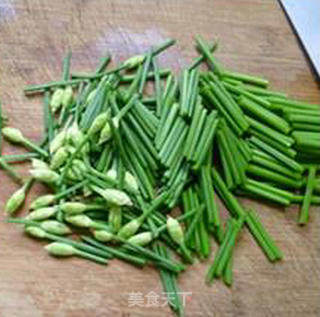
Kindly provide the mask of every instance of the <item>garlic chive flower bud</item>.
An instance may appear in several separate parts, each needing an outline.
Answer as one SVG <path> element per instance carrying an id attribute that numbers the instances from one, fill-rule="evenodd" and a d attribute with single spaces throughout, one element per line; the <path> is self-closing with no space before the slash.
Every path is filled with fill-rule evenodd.
<path id="1" fill-rule="evenodd" d="M 102 189 L 96 186 L 92 186 L 92 189 L 102 196 L 105 200 L 111 204 L 119 206 L 132 206 L 133 204 L 130 198 L 125 192 L 115 189 Z"/>
<path id="2" fill-rule="evenodd" d="M 49 169 L 49 168 L 48 164 L 41 160 L 33 158 L 31 161 L 32 168 L 35 169 Z"/>
<path id="3" fill-rule="evenodd" d="M 142 223 L 141 218 L 137 218 L 135 219 L 134 219 L 129 222 L 120 229 L 117 235 L 121 238 L 126 239 L 130 238 L 131 237 L 137 232 L 140 227 Z"/>
<path id="4" fill-rule="evenodd" d="M 106 230 L 94 230 L 93 233 L 95 239 L 101 242 L 109 242 L 113 240 L 114 236 L 112 233 Z"/>
<path id="5" fill-rule="evenodd" d="M 87 98 L 86 103 L 87 104 L 91 103 L 95 97 L 97 92 L 97 89 L 93 89 L 95 90 L 92 90 L 89 94 Z"/>
<path id="6" fill-rule="evenodd" d="M 55 172 L 48 169 L 34 169 L 30 170 L 30 174 L 31 174 L 33 178 L 39 181 L 46 183 L 55 183 L 59 180 L 60 176 Z"/>
<path id="7" fill-rule="evenodd" d="M 32 220 L 36 221 L 43 220 L 47 219 L 53 216 L 57 213 L 57 207 L 44 207 L 46 208 L 41 208 L 33 211 L 29 214 L 26 217 L 27 220 Z"/>
<path id="8" fill-rule="evenodd" d="M 75 226 L 80 227 L 88 228 L 93 225 L 94 222 L 91 219 L 85 215 L 77 215 L 73 216 L 70 216 L 66 217 L 66 221 L 70 223 Z"/>
<path id="9" fill-rule="evenodd" d="M 7 127 L 1 130 L 4 136 L 8 141 L 22 145 L 28 148 L 30 148 L 34 150 L 43 156 L 47 157 L 48 153 L 44 150 L 23 136 L 22 132 L 18 129 L 10 127 Z"/>
<path id="10" fill-rule="evenodd" d="M 140 65 L 145 60 L 145 56 L 143 55 L 136 55 L 134 56 L 133 56 L 123 62 L 123 65 L 127 67 L 128 69 L 132 69 Z"/>
<path id="11" fill-rule="evenodd" d="M 125 184 L 125 188 L 126 188 L 131 192 L 138 192 L 139 188 L 138 183 L 136 179 L 130 172 L 126 171 L 125 174 L 124 180 Z M 106 175 L 109 177 L 111 178 L 109 179 L 116 180 L 117 178 L 117 171 L 114 169 L 112 169 L 108 171 Z"/>
<path id="12" fill-rule="evenodd" d="M 32 210 L 37 209 L 44 207 L 46 207 L 55 202 L 55 196 L 51 194 L 49 194 L 47 195 L 40 196 L 33 201 L 30 206 L 31 211 Z"/>
<path id="13" fill-rule="evenodd" d="M 15 128 L 10 127 L 6 127 L 2 129 L 3 136 L 9 141 L 15 143 L 21 144 L 24 143 L 25 139 L 21 131 Z"/>
<path id="14" fill-rule="evenodd" d="M 102 264 L 106 264 L 108 263 L 106 259 L 98 256 L 96 256 L 88 252 L 81 251 L 70 245 L 66 243 L 57 242 L 53 242 L 45 247 L 45 248 L 51 255 L 61 257 L 67 257 L 75 255 L 78 256 L 89 259 L 98 263 Z"/>
<path id="15" fill-rule="evenodd" d="M 56 151 L 51 160 L 51 161 L 50 165 L 51 169 L 57 169 L 63 165 L 67 160 L 69 156 L 69 153 L 66 147 L 61 147 Z"/>
<path id="16" fill-rule="evenodd" d="M 75 248 L 70 245 L 64 243 L 58 242 L 54 242 L 50 244 L 44 247 L 49 252 L 49 254 L 56 256 L 64 256 L 62 257 L 72 256 L 76 254 L 77 253 Z"/>
<path id="17" fill-rule="evenodd" d="M 41 239 L 46 238 L 46 232 L 42 229 L 40 227 L 32 226 L 26 226 L 25 228 L 25 232 L 31 236 L 34 237 L 39 238 Z"/>
<path id="18" fill-rule="evenodd" d="M 80 174 L 84 173 L 88 171 L 88 169 L 85 163 L 82 161 L 78 159 L 74 159 L 73 162 L 72 167 Z"/>
<path id="19" fill-rule="evenodd" d="M 78 126 L 77 122 L 74 122 L 70 128 L 68 130 L 67 135 L 68 141 L 75 145 L 76 147 L 82 145 L 83 142 L 85 138 L 83 134 L 80 130 Z M 88 147 L 84 146 L 83 146 L 82 150 L 84 152 L 88 150 Z"/>
<path id="20" fill-rule="evenodd" d="M 193 259 L 190 252 L 187 248 L 184 241 L 184 236 L 183 231 L 181 226 L 177 220 L 171 217 L 168 217 L 167 222 L 167 229 L 172 240 L 177 243 L 180 247 L 180 249 L 185 260 L 190 263 L 193 263 Z"/>
<path id="21" fill-rule="evenodd" d="M 110 118 L 110 111 L 106 111 L 100 114 L 96 117 L 88 131 L 89 136 L 90 135 L 93 135 L 101 131 L 107 123 L 109 118 Z"/>
<path id="22" fill-rule="evenodd" d="M 9 214 L 13 214 L 23 203 L 25 199 L 26 194 L 26 185 L 24 185 L 24 186 L 16 191 L 7 201 L 5 208 L 5 212 Z"/>
<path id="23" fill-rule="evenodd" d="M 152 241 L 153 237 L 151 232 L 144 232 L 133 236 L 127 240 L 129 242 L 136 245 L 143 246 L 144 246 L 148 244 Z"/>
<path id="24" fill-rule="evenodd" d="M 136 179 L 130 172 L 126 171 L 125 174 L 125 184 L 129 189 L 130 190 L 134 192 L 138 192 L 139 191 L 139 187 L 138 183 Z"/>
<path id="25" fill-rule="evenodd" d="M 71 215 L 72 214 L 80 214 L 87 210 L 87 205 L 84 204 L 79 202 L 65 202 L 60 205 L 61 210 L 67 214 Z"/>
<path id="26" fill-rule="evenodd" d="M 64 130 L 63 130 L 57 134 L 54 138 L 50 144 L 50 153 L 52 154 L 56 152 L 59 148 L 63 146 L 66 141 L 67 137 L 67 132 Z"/>
<path id="27" fill-rule="evenodd" d="M 103 128 L 100 133 L 100 138 L 98 144 L 101 144 L 110 140 L 112 135 L 111 128 L 109 122 L 106 122 Z"/>
<path id="28" fill-rule="evenodd" d="M 73 99 L 73 91 L 71 86 L 67 86 L 64 90 L 62 98 L 61 103 L 63 107 L 67 107 L 72 103 Z"/>
<path id="29" fill-rule="evenodd" d="M 54 114 L 61 106 L 64 95 L 64 89 L 60 88 L 57 88 L 52 95 L 50 103 L 51 109 Z"/>
<path id="30" fill-rule="evenodd" d="M 47 220 L 42 222 L 41 223 L 40 225 L 42 229 L 43 229 L 47 232 L 58 235 L 67 235 L 72 233 L 69 227 L 62 223 L 55 220 Z"/>
<path id="31" fill-rule="evenodd" d="M 169 233 L 169 234 L 173 240 L 175 242 L 180 245 L 184 243 L 184 237 L 182 229 L 178 221 L 175 219 L 171 217 L 168 217 L 167 222 L 167 229 Z"/>
<path id="32" fill-rule="evenodd" d="M 114 232 L 118 232 L 121 227 L 122 219 L 122 208 L 119 206 L 113 205 L 115 206 L 111 206 L 109 210 L 109 216 L 108 221 L 112 228 Z"/>

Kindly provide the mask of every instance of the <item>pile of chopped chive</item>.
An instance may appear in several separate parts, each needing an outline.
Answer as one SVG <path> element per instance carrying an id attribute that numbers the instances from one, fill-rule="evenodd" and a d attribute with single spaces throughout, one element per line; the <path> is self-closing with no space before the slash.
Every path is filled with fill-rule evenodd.
<path id="1" fill-rule="evenodd" d="M 320 106 L 290 99 L 285 94 L 269 90 L 267 79 L 230 71 L 219 63 L 212 53 L 218 48 L 217 43 L 209 44 L 196 35 L 196 47 L 201 55 L 177 77 L 170 69 L 160 69 L 157 60 L 159 54 L 176 42 L 170 39 L 142 55 L 131 57 L 115 67 L 107 68 L 112 58 L 106 55 L 94 73 L 70 73 L 71 52 L 67 54 L 63 62 L 63 72 L 61 80 L 45 84 L 29 86 L 24 91 L 28 96 L 35 93 L 43 95 L 45 133 L 40 144 L 33 143 L 17 129 L 9 126 L 0 109 L 0 151 L 3 136 L 8 141 L 27 148 L 30 152 L 19 155 L 0 155 L 0 167 L 22 186 L 8 199 L 5 210 L 9 217 L 8 222 L 22 224 L 26 233 L 33 237 L 52 241 L 45 248 L 53 256 L 80 256 L 104 265 L 114 257 L 140 267 L 151 264 L 158 268 L 165 292 L 170 292 L 170 306 L 180 317 L 184 314 L 176 280 L 180 273 L 197 258 L 202 260 L 210 257 L 212 237 L 219 246 L 205 278 L 208 283 L 219 277 L 230 287 L 233 281 L 232 268 L 233 250 L 243 227 L 247 227 L 270 262 L 281 260 L 283 255 L 260 221 L 257 212 L 242 205 L 236 196 L 247 196 L 285 206 L 301 204 L 298 223 L 302 225 L 308 223 L 310 205 L 320 204 L 320 179 L 317 175 L 320 162 Z M 35 199 L 29 207 L 30 212 L 23 218 L 13 218 L 14 213 L 23 205 L 27 193 L 35 181 L 47 184 L 50 193 Z M 24 180 L 14 168 L 14 163 L 31 160 L 30 178 Z M 222 219 L 216 200 L 216 194 L 220 197 L 229 213 L 229 219 Z M 176 217 L 170 216 L 172 208 L 180 207 L 181 214 Z M 208 64 L 208 70 L 200 71 L 198 66 L 203 63 Z M 154 82 L 152 93 L 147 87 L 148 80 Z M 78 233 L 76 240 L 65 236 Z M 170 256 L 175 251 L 180 261 Z M 83 236 L 83 228 L 88 230 Z"/>

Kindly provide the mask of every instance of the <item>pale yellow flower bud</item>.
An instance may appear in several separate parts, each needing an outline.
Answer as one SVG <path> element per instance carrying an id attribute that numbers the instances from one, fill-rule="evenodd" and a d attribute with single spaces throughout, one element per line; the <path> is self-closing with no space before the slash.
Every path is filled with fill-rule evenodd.
<path id="1" fill-rule="evenodd" d="M 145 57 L 144 55 L 137 55 L 130 57 L 130 58 L 123 62 L 123 65 L 127 66 L 128 69 L 131 69 L 136 67 L 140 65 L 144 61 Z"/>
<path id="2" fill-rule="evenodd" d="M 178 221 L 175 219 L 171 217 L 168 217 L 167 222 L 167 229 L 169 233 L 169 234 L 173 240 L 174 241 L 178 244 L 181 245 L 184 243 L 184 238 L 183 231 Z"/>
<path id="3" fill-rule="evenodd" d="M 74 255 L 77 253 L 74 247 L 70 245 L 64 243 L 58 242 L 54 242 L 50 244 L 44 247 L 49 252 L 49 254 L 56 256 L 61 256 L 65 257 Z"/>
<path id="4" fill-rule="evenodd" d="M 102 196 L 105 200 L 111 204 L 119 206 L 132 206 L 133 204 L 130 198 L 125 192 L 115 189 L 102 189 L 96 186 L 92 186 L 93 189 Z"/>
<path id="5" fill-rule="evenodd" d="M 88 131 L 89 135 L 93 135 L 101 131 L 106 124 L 108 120 L 110 117 L 110 111 L 105 111 L 97 116 L 91 125 L 91 126 Z"/>
<path id="6" fill-rule="evenodd" d="M 96 240 L 103 242 L 107 242 L 111 241 L 114 237 L 115 236 L 111 233 L 105 230 L 95 230 L 93 233 L 94 236 Z"/>
<path id="7" fill-rule="evenodd" d="M 111 128 L 109 122 L 106 122 L 103 128 L 100 133 L 99 145 L 100 144 L 101 144 L 108 141 L 108 139 L 109 141 L 112 135 Z"/>
<path id="8" fill-rule="evenodd" d="M 47 219 L 55 215 L 57 211 L 57 207 L 44 207 L 46 208 L 41 208 L 33 211 L 29 214 L 27 215 L 26 219 L 28 220 L 32 220 L 36 221 L 43 220 Z"/>
<path id="9" fill-rule="evenodd" d="M 141 221 L 138 217 L 138 219 L 134 219 L 129 222 L 119 230 L 118 235 L 118 236 L 122 238 L 127 239 L 134 235 L 137 232 L 141 225 Z"/>
<path id="10" fill-rule="evenodd" d="M 55 153 L 52 158 L 51 161 L 50 165 L 51 169 L 57 169 L 63 165 L 67 160 L 69 156 L 69 153 L 66 147 L 60 147 Z"/>
<path id="11" fill-rule="evenodd" d="M 38 209 L 44 207 L 46 207 L 53 203 L 55 200 L 55 196 L 51 194 L 47 194 L 49 195 L 44 195 L 37 198 L 31 203 L 30 208 L 31 209 Z"/>
<path id="12" fill-rule="evenodd" d="M 5 212 L 9 214 L 13 214 L 23 203 L 25 199 L 25 186 L 23 186 L 23 187 L 17 190 L 7 201 L 5 208 Z"/>
<path id="13" fill-rule="evenodd" d="M 57 88 L 52 95 L 50 103 L 51 109 L 54 114 L 61 106 L 62 104 L 62 101 L 64 93 L 64 89 L 60 88 Z"/>
<path id="14" fill-rule="evenodd" d="M 72 214 L 79 214 L 84 212 L 87 208 L 88 207 L 84 204 L 79 202 L 65 202 L 60 205 L 61 210 L 67 214 L 71 215 Z"/>
<path id="15" fill-rule="evenodd" d="M 70 216 L 66 217 L 66 221 L 70 223 L 75 226 L 87 228 L 90 227 L 93 223 L 93 222 L 90 218 L 85 215 L 77 215 L 73 216 Z"/>
<path id="16" fill-rule="evenodd" d="M 48 220 L 41 222 L 40 227 L 47 232 L 57 235 L 66 235 L 71 234 L 71 231 L 69 227 L 64 224 L 59 222 L 55 220 Z"/>
<path id="17" fill-rule="evenodd" d="M 138 234 L 131 237 L 127 240 L 129 242 L 136 245 L 143 246 L 144 246 L 150 243 L 152 240 L 153 239 L 152 234 L 151 232 L 144 232 L 139 234 Z"/>
<path id="18" fill-rule="evenodd" d="M 20 143 L 20 144 L 24 142 L 25 140 L 25 139 L 21 131 L 15 128 L 10 127 L 6 127 L 2 129 L 3 136 L 9 141 L 15 143 Z"/>
<path id="19" fill-rule="evenodd" d="M 41 160 L 33 158 L 31 161 L 32 168 L 35 169 L 49 169 L 49 168 L 48 164 Z"/>
<path id="20" fill-rule="evenodd" d="M 87 98 L 86 103 L 87 104 L 91 103 L 95 97 L 97 92 L 97 89 L 93 89 L 95 90 L 92 90 L 89 94 Z"/>
<path id="21" fill-rule="evenodd" d="M 30 170 L 30 174 L 31 174 L 33 178 L 39 181 L 46 183 L 55 183 L 59 180 L 60 176 L 55 172 L 48 169 L 34 169 Z"/>
<path id="22" fill-rule="evenodd" d="M 62 100 L 61 102 L 63 107 L 67 107 L 72 103 L 73 99 L 73 91 L 71 86 L 67 86 L 64 90 L 62 98 Z"/>
<path id="23" fill-rule="evenodd" d="M 38 227 L 34 226 L 26 226 L 25 228 L 25 232 L 31 236 L 34 237 L 39 238 L 41 239 L 46 238 L 46 232 L 42 229 Z"/>
<path id="24" fill-rule="evenodd" d="M 67 132 L 64 130 L 63 130 L 57 134 L 54 138 L 50 144 L 50 153 L 52 154 L 54 153 L 61 147 L 65 144 L 67 137 Z"/>

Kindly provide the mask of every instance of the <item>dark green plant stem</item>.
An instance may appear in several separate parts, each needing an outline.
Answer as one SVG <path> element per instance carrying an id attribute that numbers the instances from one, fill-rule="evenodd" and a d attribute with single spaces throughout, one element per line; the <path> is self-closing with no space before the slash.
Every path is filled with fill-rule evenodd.
<path id="1" fill-rule="evenodd" d="M 207 76 L 207 78 L 211 83 L 210 87 L 213 92 L 223 105 L 233 119 L 238 125 L 239 127 L 242 131 L 246 131 L 248 129 L 249 125 L 244 115 L 243 111 L 236 101 L 234 99 L 227 89 L 225 87 L 214 74 L 209 72 Z"/>
<path id="2" fill-rule="evenodd" d="M 229 211 L 235 216 L 239 218 L 244 216 L 245 212 L 243 208 L 237 200 L 233 195 L 228 189 L 225 184 L 218 172 L 214 167 L 212 170 L 213 184 L 217 191 L 220 197 L 224 202 Z"/>
<path id="3" fill-rule="evenodd" d="M 291 193 L 281 189 L 276 188 L 271 185 L 264 183 L 256 181 L 252 179 L 247 178 L 246 182 L 243 184 L 243 188 L 248 191 L 257 195 L 265 198 L 275 202 L 286 206 L 290 205 L 290 202 L 292 198 L 292 194 Z"/>
<path id="4" fill-rule="evenodd" d="M 211 69 L 219 76 L 222 74 L 222 70 L 218 63 L 216 61 L 213 55 L 210 51 L 210 49 L 207 44 L 200 35 L 196 35 L 195 38 L 195 42 L 196 40 L 197 47 L 200 51 L 205 57 L 208 61 Z"/>
<path id="5" fill-rule="evenodd" d="M 181 304 L 175 279 L 176 279 L 176 276 L 170 272 L 160 267 L 159 266 L 159 270 L 163 288 L 168 297 L 168 303 L 172 309 L 173 311 L 177 312 L 178 316 L 183 316 L 183 307 Z M 153 248 L 154 252 L 168 259 L 170 259 L 167 249 L 163 246 L 157 243 L 158 244 L 155 244 Z M 170 294 L 171 296 L 168 295 Z"/>
<path id="6" fill-rule="evenodd" d="M 147 79 L 147 75 L 149 71 L 150 65 L 151 67 L 152 58 L 153 54 L 152 53 L 152 49 L 150 49 L 150 50 L 146 55 L 144 62 L 143 69 L 140 82 L 139 85 L 138 91 L 139 95 L 142 95 L 144 90 L 145 84 Z"/>
<path id="7" fill-rule="evenodd" d="M 304 225 L 308 222 L 309 214 L 309 208 L 311 204 L 312 196 L 314 185 L 317 168 L 316 166 L 310 166 L 308 169 L 308 175 L 305 193 L 298 221 L 300 225 Z"/>
<path id="8" fill-rule="evenodd" d="M 62 80 L 67 81 L 69 79 L 70 75 L 70 63 L 72 54 L 70 50 L 66 55 L 63 61 L 63 65 Z"/>
<path id="9" fill-rule="evenodd" d="M 284 109 L 302 109 L 306 111 L 310 110 L 314 110 L 319 111 L 320 107 L 319 109 L 320 105 L 318 104 L 311 104 L 304 102 L 293 100 L 285 98 L 273 97 L 268 97 L 266 98 L 271 104 L 275 105 L 279 105 Z"/>
<path id="10" fill-rule="evenodd" d="M 248 116 L 246 116 L 246 118 L 252 128 L 258 131 L 267 135 L 274 140 L 280 143 L 284 146 L 289 147 L 294 143 L 294 139 L 293 138 L 283 134 L 271 128 Z"/>
<path id="11" fill-rule="evenodd" d="M 195 68 L 197 67 L 206 59 L 205 56 L 201 56 L 195 59 L 194 60 L 192 64 L 188 67 L 189 72 L 190 71 Z M 218 41 L 215 41 L 210 47 L 209 45 L 209 51 L 210 49 L 211 53 L 213 53 L 217 50 L 218 46 Z"/>
<path id="12" fill-rule="evenodd" d="M 226 137 L 222 130 L 220 129 L 217 133 L 219 148 L 220 146 L 230 169 L 230 173 L 234 182 L 234 186 L 241 184 L 242 180 L 240 174 L 240 172 L 237 166 L 236 160 L 235 153 L 232 153 L 232 149 L 230 147 Z"/>
<path id="13" fill-rule="evenodd" d="M 243 96 L 240 96 L 239 100 L 238 98 L 239 105 L 243 108 L 245 112 L 249 112 L 250 114 L 255 116 L 255 117 L 268 124 L 277 130 L 285 134 L 289 133 L 291 129 L 289 123 L 285 120 L 279 116 L 261 106 L 257 103 Z"/>
<path id="14" fill-rule="evenodd" d="M 291 158 L 285 155 L 279 151 L 275 149 L 266 143 L 262 141 L 255 137 L 251 137 L 250 140 L 253 144 L 263 151 L 264 151 L 281 162 L 290 169 L 291 169 L 301 174 L 304 170 L 303 166 L 302 166 L 294 160 Z"/>
<path id="15" fill-rule="evenodd" d="M 304 200 L 305 196 L 303 195 L 293 195 L 291 201 L 292 203 L 296 203 L 301 204 Z M 320 196 L 312 196 L 311 199 L 310 203 L 315 205 L 319 205 L 320 203 Z M 314 190 L 315 192 L 315 187 Z"/>
<path id="16" fill-rule="evenodd" d="M 10 166 L 9 166 L 7 162 L 2 159 L 2 157 L 0 157 L 0 168 L 4 170 L 17 184 L 22 185 L 23 183 L 23 178 Z"/>
<path id="17" fill-rule="evenodd" d="M 24 92 L 27 94 L 42 92 L 43 92 L 48 89 L 54 89 L 52 88 L 71 86 L 76 86 L 80 84 L 80 83 L 84 81 L 84 79 L 73 79 L 71 80 L 55 81 L 47 83 L 47 84 L 36 85 L 32 85 L 28 86 L 24 89 Z"/>
<path id="18" fill-rule="evenodd" d="M 282 175 L 268 169 L 251 163 L 252 164 L 249 164 L 246 170 L 247 172 L 248 173 L 252 175 L 263 179 L 267 181 L 271 181 L 272 183 L 276 183 L 285 187 L 289 187 L 298 189 L 302 186 L 302 182 L 301 180 L 297 180 L 287 176 Z"/>
<path id="19" fill-rule="evenodd" d="M 125 253 L 122 251 L 118 249 L 111 247 L 105 245 L 87 236 L 81 236 L 81 239 L 86 242 L 93 246 L 105 251 L 111 254 L 115 257 L 135 265 L 142 266 L 143 266 L 148 262 L 143 258 L 139 257 L 129 254 Z"/>
<path id="20" fill-rule="evenodd" d="M 17 154 L 5 155 L 1 156 L 1 159 L 5 162 L 9 164 L 10 163 L 14 164 L 15 163 L 23 162 L 29 160 L 33 158 L 39 158 L 39 154 L 34 152 L 30 152 L 28 153 L 21 154 Z"/>
<path id="21" fill-rule="evenodd" d="M 130 243 L 125 240 L 118 237 L 116 239 L 123 243 L 124 243 L 123 248 L 129 251 L 137 252 L 138 253 L 154 262 L 154 261 L 160 265 L 162 267 L 171 271 L 175 273 L 178 273 L 184 269 L 183 265 L 179 263 L 174 261 L 168 260 L 156 254 L 150 250 L 146 248 L 136 245 Z"/>
<path id="22" fill-rule="evenodd" d="M 49 144 L 50 144 L 54 137 L 54 119 L 53 115 L 51 111 L 50 104 L 50 92 L 51 91 L 47 90 L 44 95 L 44 113 L 45 131 L 47 135 Z"/>
<path id="23" fill-rule="evenodd" d="M 283 255 L 281 251 L 277 246 L 265 228 L 262 224 L 257 215 L 257 213 L 252 210 L 248 210 L 247 218 L 248 217 L 250 217 L 252 221 L 252 222 L 259 232 L 269 247 L 272 251 L 275 256 L 275 260 L 279 260 L 283 258 Z"/>
<path id="24" fill-rule="evenodd" d="M 206 120 L 202 134 L 200 137 L 199 143 L 196 150 L 194 154 L 194 157 L 195 163 L 193 167 L 195 170 L 199 169 L 205 160 L 207 154 L 209 150 L 210 146 L 212 146 L 214 136 L 219 123 L 219 119 L 217 118 L 217 114 L 216 112 L 212 111 Z"/>
<path id="25" fill-rule="evenodd" d="M 98 74 L 103 72 L 106 67 L 107 67 L 111 60 L 111 55 L 107 54 L 109 55 L 107 55 L 101 59 L 101 60 L 96 70 L 97 75 Z"/>
<path id="26" fill-rule="evenodd" d="M 206 165 L 207 166 L 202 166 L 200 170 L 200 188 L 202 192 L 204 198 L 206 209 L 206 222 L 207 222 L 209 226 L 213 226 L 217 227 L 220 226 L 220 217 L 216 202 L 215 203 L 214 195 L 215 197 L 211 175 L 210 166 Z"/>
<path id="27" fill-rule="evenodd" d="M 266 241 L 259 230 L 256 226 L 251 217 L 247 216 L 246 219 L 246 224 L 249 230 L 260 247 L 265 254 L 269 261 L 273 262 L 277 260 L 276 254 L 274 252 L 271 247 Z"/>
<path id="28" fill-rule="evenodd" d="M 154 71 L 155 90 L 156 100 L 156 114 L 159 118 L 160 117 L 162 105 L 162 85 L 160 77 L 160 73 L 158 65 L 156 58 L 152 58 L 152 64 Z"/>
<path id="29" fill-rule="evenodd" d="M 238 80 L 255 85 L 265 87 L 267 87 L 269 84 L 268 80 L 258 77 L 250 75 L 233 72 L 225 70 L 223 70 L 222 75 L 224 77 L 226 77 Z"/>
<path id="30" fill-rule="evenodd" d="M 246 215 L 242 216 L 244 217 L 239 218 L 239 220 L 235 222 L 234 223 L 233 229 L 231 234 L 230 239 L 224 249 L 219 260 L 215 274 L 217 277 L 221 277 L 226 266 L 227 265 L 231 255 L 236 242 L 236 239 L 239 233 L 242 228 Z"/>
<path id="31" fill-rule="evenodd" d="M 201 94 L 210 106 L 216 108 L 222 115 L 226 120 L 232 129 L 236 134 L 236 135 L 241 136 L 243 133 L 243 131 L 230 115 L 222 104 L 217 97 L 213 94 L 211 85 L 205 84 L 200 91 Z"/>
<path id="32" fill-rule="evenodd" d="M 232 236 L 232 235 L 234 228 L 234 219 L 229 219 L 227 226 L 226 233 L 223 241 L 218 250 L 218 251 L 215 256 L 213 264 L 210 267 L 207 273 L 206 278 L 207 283 L 211 283 L 216 275 L 220 259 L 223 254 L 224 251 L 227 246 L 229 241 Z"/>

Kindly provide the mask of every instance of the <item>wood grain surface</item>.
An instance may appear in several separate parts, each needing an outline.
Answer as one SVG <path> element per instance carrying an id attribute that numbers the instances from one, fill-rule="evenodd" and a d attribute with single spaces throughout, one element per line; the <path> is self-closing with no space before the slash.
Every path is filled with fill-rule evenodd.
<path id="1" fill-rule="evenodd" d="M 295 97 L 318 103 L 320 94 L 306 61 L 277 1 L 273 0 L 113 0 L 0 0 L 0 95 L 4 105 L 4 111 L 10 118 L 13 125 L 19 127 L 32 140 L 39 140 L 42 132 L 41 98 L 26 98 L 22 92 L 23 86 L 61 78 L 61 60 L 69 47 L 73 53 L 72 70 L 92 70 L 97 64 L 100 57 L 109 51 L 116 56 L 115 62 L 142 51 L 168 37 L 176 38 L 179 44 L 162 55 L 160 64 L 178 69 L 189 63 L 196 53 L 193 47 L 193 36 L 198 33 L 208 39 L 219 38 L 221 45 L 217 55 L 224 64 L 235 70 L 263 75 L 270 79 L 273 89 L 281 90 Z M 4 173 L 0 171 L 0 317 L 29 316 L 52 316 L 56 317 L 73 316 L 172 316 L 169 307 L 130 306 L 129 293 L 141 292 L 145 298 L 152 291 L 160 296 L 162 291 L 158 274 L 153 268 L 137 269 L 114 259 L 106 268 L 80 259 L 57 260 L 48 256 L 42 248 L 43 243 L 29 239 L 23 235 L 21 228 L 4 223 L 3 209 L 5 201 L 16 187 Z M 311 217 L 309 225 L 303 228 L 296 226 L 298 207 L 280 208 L 247 200 L 246 204 L 256 207 L 263 221 L 285 254 L 285 260 L 275 265 L 268 262 L 246 229 L 237 244 L 234 265 L 234 286 L 229 290 L 219 281 L 210 287 L 204 285 L 204 276 L 208 265 L 213 259 L 192 266 L 178 279 L 182 292 L 192 292 L 186 303 L 186 316 L 318 316 L 320 312 L 320 240 L 320 210 L 316 207 L 311 208 Z M 5 144 L 3 153 L 8 154 L 24 151 Z M 31 196 L 45 189 L 37 187 L 32 190 Z M 19 168 L 25 173 L 26 165 Z"/>

